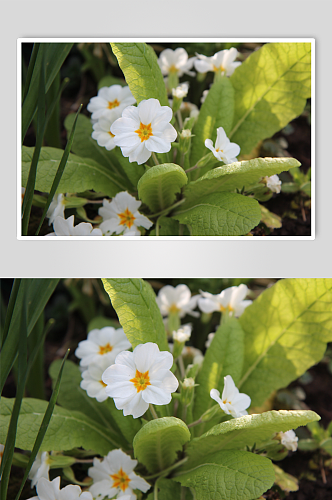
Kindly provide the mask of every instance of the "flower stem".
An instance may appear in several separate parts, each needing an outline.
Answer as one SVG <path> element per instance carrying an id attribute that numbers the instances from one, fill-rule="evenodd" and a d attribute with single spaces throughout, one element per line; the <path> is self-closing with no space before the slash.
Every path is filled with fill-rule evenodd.
<path id="1" fill-rule="evenodd" d="M 182 116 L 180 110 L 177 110 L 176 115 L 178 120 L 180 131 L 184 130 L 183 129 L 183 123 Z"/>
<path id="2" fill-rule="evenodd" d="M 180 370 L 182 380 L 183 379 L 185 378 L 185 369 L 182 356 L 181 354 L 178 358 L 178 362 Z"/>
<path id="3" fill-rule="evenodd" d="M 191 427 L 201 424 L 204 421 L 201 418 L 199 419 L 198 420 L 187 425 L 188 428 Z"/>
<path id="4" fill-rule="evenodd" d="M 156 156 L 155 152 L 152 152 L 152 157 L 154 161 L 155 165 L 159 165 L 159 162 Z"/>
<path id="5" fill-rule="evenodd" d="M 144 479 L 149 480 L 153 479 L 159 476 L 160 477 L 164 477 L 168 475 L 171 471 L 179 467 L 185 463 L 188 459 L 188 457 L 185 457 L 185 458 L 174 464 L 163 471 L 160 472 L 144 478 Z"/>
<path id="6" fill-rule="evenodd" d="M 152 404 L 150 402 L 149 407 L 150 411 L 154 419 L 158 419 L 158 416 Z"/>
<path id="7" fill-rule="evenodd" d="M 161 211 L 151 215 L 149 215 L 149 218 L 152 218 L 161 216 L 166 214 L 183 203 L 184 203 L 185 199 L 182 199 L 180 200 L 171 206 Z"/>

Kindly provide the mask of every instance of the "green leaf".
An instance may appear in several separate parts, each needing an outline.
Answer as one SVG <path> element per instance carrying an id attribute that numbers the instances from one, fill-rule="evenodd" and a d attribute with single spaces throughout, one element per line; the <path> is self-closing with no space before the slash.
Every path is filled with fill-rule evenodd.
<path id="1" fill-rule="evenodd" d="M 165 163 L 167 164 L 157 165 L 149 169 L 141 178 L 138 183 L 138 190 L 139 198 L 150 208 L 152 212 L 158 212 L 163 210 L 172 205 L 176 198 L 176 194 L 181 191 L 181 189 L 188 181 L 187 175 L 181 167 L 172 163 Z"/>
<path id="2" fill-rule="evenodd" d="M 164 478 L 159 478 L 157 484 L 159 492 L 158 493 L 158 500 L 168 500 L 172 499 L 177 500 L 180 498 L 181 492 L 181 485 L 173 480 Z M 155 500 L 155 497 L 153 491 L 148 495 L 147 500 Z"/>
<path id="3" fill-rule="evenodd" d="M 134 454 L 140 463 L 144 464 L 148 471 L 152 473 L 166 469 L 176 461 L 177 456 L 177 452 L 181 450 L 184 444 L 190 440 L 190 431 L 183 421 L 174 417 L 166 417 L 153 420 L 144 425 L 140 431 L 136 435 L 133 442 Z"/>
<path id="4" fill-rule="evenodd" d="M 120 447 L 111 438 L 107 429 L 85 415 L 78 411 L 70 411 L 60 407 L 55 406 L 48 428 L 39 451 L 48 451 L 52 450 L 56 451 L 67 450 L 77 447 L 82 447 L 87 450 L 92 450 L 104 456 L 111 450 Z M 36 438 L 48 404 L 46 401 L 29 398 L 23 399 L 18 424 L 15 447 L 25 450 L 32 450 Z M 4 442 L 13 405 L 15 399 L 9 399 L 2 397 L 0 404 L 0 413 L 1 417 L 0 432 L 0 442 Z"/>
<path id="5" fill-rule="evenodd" d="M 156 220 L 155 226 L 159 225 L 158 226 L 159 232 L 158 236 L 172 236 L 179 235 L 179 222 L 168 217 L 161 217 Z M 156 227 L 150 231 L 149 236 L 157 236 L 157 232 Z"/>
<path id="6" fill-rule="evenodd" d="M 226 323 L 221 324 L 215 334 L 210 347 L 207 349 L 202 366 L 197 377 L 198 386 L 195 393 L 194 420 L 200 419 L 198 418 L 216 402 L 210 397 L 210 392 L 213 388 L 217 389 L 222 393 L 224 382 L 224 376 L 231 375 L 236 385 L 240 378 L 242 373 L 244 352 L 244 333 L 237 319 L 230 318 Z"/>
<path id="7" fill-rule="evenodd" d="M 272 229 L 277 228 L 281 228 L 282 226 L 282 218 L 279 216 L 269 211 L 265 206 L 261 205 L 260 206 L 262 215 L 261 220 L 267 227 Z"/>
<path id="8" fill-rule="evenodd" d="M 150 284 L 141 279 L 128 279 L 102 279 L 104 287 L 109 296 L 113 306 L 118 316 L 121 325 L 128 339 L 134 348 L 139 344 L 149 342 L 153 342 L 158 345 L 160 350 L 169 351 L 165 329 L 161 314 L 158 306 L 156 302 L 156 297 Z"/>
<path id="9" fill-rule="evenodd" d="M 274 470 L 271 461 L 264 457 L 246 451 L 230 450 L 208 455 L 194 468 L 174 477 L 173 480 L 179 481 L 184 486 L 191 487 L 195 489 L 197 500 L 213 500 L 217 499 L 238 500 L 245 500 L 256 499 L 269 488 L 271 487 L 275 479 Z"/>
<path id="10" fill-rule="evenodd" d="M 261 405 L 273 391 L 286 386 L 301 375 L 309 368 L 322 359 L 326 349 L 326 343 L 332 341 L 332 279 L 312 279 L 283 279 L 262 293 L 244 312 L 239 320 L 245 333 L 245 358 L 242 378 L 238 385 L 239 389 L 251 397 L 253 407 Z"/>
<path id="11" fill-rule="evenodd" d="M 213 169 L 208 172 L 197 180 L 188 184 L 184 190 L 184 197 L 187 199 L 181 208 L 187 208 L 196 203 L 198 199 L 204 196 L 218 192 L 228 191 L 232 191 L 236 189 L 240 190 L 244 187 L 249 186 L 259 181 L 261 177 L 274 175 L 288 170 L 296 165 L 300 165 L 298 161 L 292 158 L 257 158 L 252 160 L 245 160 Z"/>
<path id="12" fill-rule="evenodd" d="M 223 127 L 227 136 L 232 128 L 234 113 L 234 90 L 229 78 L 225 77 L 213 83 L 204 102 L 201 107 L 199 116 L 193 130 L 192 147 L 190 159 L 191 166 L 194 166 L 200 158 L 207 154 L 208 150 L 205 145 L 205 139 L 211 139 L 214 143 L 217 136 L 217 127 Z M 202 168 L 199 171 L 202 176 Z M 196 172 L 193 172 L 194 177 Z"/>
<path id="13" fill-rule="evenodd" d="M 259 141 L 270 137 L 285 126 L 292 120 L 301 114 L 311 93 L 310 87 L 311 81 L 311 43 L 269 43 L 253 53 L 239 66 L 230 78 L 235 91 L 235 111 L 233 128 L 229 135 L 230 140 L 240 145 L 242 154 L 249 154 Z"/>
<path id="14" fill-rule="evenodd" d="M 275 433 L 280 432 L 284 432 L 307 424 L 308 422 L 320 420 L 320 418 L 315 412 L 309 411 L 289 411 L 283 410 L 277 411 L 273 410 L 260 414 L 247 415 L 218 424 L 201 436 L 193 439 L 189 444 L 187 448 L 187 452 L 189 459 L 184 468 L 190 468 L 203 459 L 206 454 L 229 449 L 229 450 L 242 449 L 247 446 L 251 447 L 256 444 L 256 447 L 272 438 Z"/>
<path id="15" fill-rule="evenodd" d="M 120 67 L 125 77 L 127 83 L 138 104 L 145 99 L 154 98 L 158 99 L 161 105 L 168 105 L 167 93 L 162 74 L 157 61 L 157 57 L 152 47 L 144 43 L 137 43 L 130 42 L 126 43 L 111 43 L 112 50 L 118 61 Z"/>
<path id="16" fill-rule="evenodd" d="M 126 185 L 121 182 L 109 169 L 104 166 L 99 164 L 92 160 L 79 157 L 73 154 L 69 154 L 69 157 L 57 191 L 58 193 L 73 192 L 81 192 L 88 190 L 102 191 L 109 196 L 112 197 L 118 192 L 126 189 Z M 37 170 L 37 176 L 35 189 L 44 192 L 49 192 L 51 187 L 62 157 L 63 151 L 58 149 L 45 147 L 41 149 Z M 34 148 L 23 147 L 22 164 L 22 185 L 25 186 Z"/>
<path id="17" fill-rule="evenodd" d="M 205 236 L 230 236 L 245 235 L 260 222 L 261 216 L 261 211 L 258 202 L 251 198 L 234 193 L 224 192 L 226 193 L 214 193 L 197 199 L 195 204 L 186 209 L 181 208 L 173 217 L 181 223 L 186 224 L 191 228 L 192 235 Z"/>
<path id="18" fill-rule="evenodd" d="M 275 464 L 273 464 L 274 469 L 275 473 L 275 484 L 279 486 L 282 490 L 288 493 L 288 492 L 293 491 L 298 491 L 299 487 L 298 483 L 299 483 L 298 479 L 282 470 L 282 469 Z"/>

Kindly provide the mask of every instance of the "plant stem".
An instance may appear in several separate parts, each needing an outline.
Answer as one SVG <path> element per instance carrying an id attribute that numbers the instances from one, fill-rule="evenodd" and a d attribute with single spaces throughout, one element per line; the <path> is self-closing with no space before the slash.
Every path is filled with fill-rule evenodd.
<path id="1" fill-rule="evenodd" d="M 152 152 L 152 157 L 154 161 L 155 165 L 159 165 L 159 162 L 156 156 L 155 152 Z"/>
<path id="2" fill-rule="evenodd" d="M 149 404 L 149 408 L 152 415 L 154 419 L 158 419 L 158 416 L 152 404 Z"/>
<path id="3" fill-rule="evenodd" d="M 171 206 L 161 211 L 151 215 L 149 215 L 150 220 L 152 218 L 161 216 L 166 214 L 183 203 L 184 203 L 185 199 L 182 199 L 180 200 Z"/>
<path id="4" fill-rule="evenodd" d="M 180 109 L 176 112 L 176 115 L 178 120 L 180 131 L 184 130 L 183 129 L 183 123 L 181 114 Z"/>
<path id="5" fill-rule="evenodd" d="M 188 457 L 185 457 L 185 458 L 174 464 L 163 471 L 160 472 L 152 475 L 150 476 L 145 477 L 146 480 L 150 480 L 155 478 L 159 476 L 160 478 L 163 477 L 167 476 L 171 471 L 179 467 L 185 463 L 188 459 Z"/>
<path id="6" fill-rule="evenodd" d="M 185 369 L 182 356 L 181 354 L 178 358 L 178 362 L 180 370 L 182 380 L 183 379 L 185 378 Z"/>
<path id="7" fill-rule="evenodd" d="M 201 418 L 199 419 L 198 420 L 187 425 L 188 428 L 191 427 L 201 424 L 204 421 Z"/>

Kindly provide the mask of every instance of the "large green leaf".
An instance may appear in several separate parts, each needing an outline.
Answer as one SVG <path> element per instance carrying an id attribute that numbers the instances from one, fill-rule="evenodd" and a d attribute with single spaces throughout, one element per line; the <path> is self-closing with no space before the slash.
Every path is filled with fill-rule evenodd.
<path id="1" fill-rule="evenodd" d="M 160 478 L 157 483 L 159 492 L 158 493 L 158 500 L 169 500 L 171 499 L 176 500 L 180 499 L 181 491 L 181 484 L 177 483 L 170 479 Z M 147 500 L 155 500 L 154 492 L 152 492 L 148 495 Z"/>
<path id="2" fill-rule="evenodd" d="M 138 103 L 145 99 L 154 98 L 158 99 L 161 105 L 168 105 L 167 93 L 162 74 L 157 61 L 157 57 L 152 47 L 144 43 L 126 42 L 128 43 L 111 43 L 112 50 L 116 57 L 130 89 L 137 102 Z"/>
<path id="3" fill-rule="evenodd" d="M 192 440 L 188 445 L 187 452 L 189 459 L 184 468 L 191 468 L 201 461 L 208 454 L 223 450 L 243 449 L 247 446 L 252 447 L 256 444 L 256 447 L 272 438 L 276 432 L 284 432 L 305 425 L 310 422 L 320 420 L 320 418 L 314 411 L 289 411 L 283 410 L 277 411 L 273 410 L 260 414 L 247 415 L 218 424 L 201 436 Z"/>
<path id="4" fill-rule="evenodd" d="M 235 91 L 235 110 L 233 127 L 229 137 L 232 141 L 240 145 L 242 154 L 248 154 L 256 146 L 259 141 L 269 137 L 284 127 L 292 120 L 302 113 L 307 100 L 311 94 L 310 86 L 311 82 L 311 43 L 295 43 L 270 43 L 265 45 L 257 51 L 252 53 L 246 60 L 233 74 L 230 79 Z"/>
<path id="5" fill-rule="evenodd" d="M 183 169 L 178 165 L 171 163 L 165 163 L 167 164 L 157 165 L 149 169 L 140 179 L 138 183 L 138 190 L 139 198 L 154 212 L 158 212 L 163 210 L 172 205 L 176 198 L 176 195 L 187 182 L 188 180 L 187 176 Z"/>
<path id="6" fill-rule="evenodd" d="M 244 312 L 239 321 L 245 333 L 245 358 L 242 378 L 238 385 L 242 392 L 246 393 L 252 398 L 252 406 L 260 406 L 273 391 L 286 386 L 305 372 L 310 367 L 320 361 L 326 351 L 326 343 L 332 341 L 332 279 L 311 279 L 285 279 L 278 282 L 272 287 L 263 292 Z"/>
<path id="7" fill-rule="evenodd" d="M 97 163 L 93 160 L 79 157 L 73 154 L 69 154 L 68 160 L 58 188 L 57 192 L 61 193 L 72 192 L 70 193 L 82 192 L 86 190 L 91 190 L 100 191 L 111 197 L 112 197 L 118 192 L 126 189 L 126 185 L 114 174 L 106 167 Z M 44 192 L 49 192 L 58 168 L 63 153 L 60 149 L 44 147 L 41 151 L 37 168 L 37 175 L 35 189 Z M 34 148 L 23 147 L 22 160 L 22 186 L 25 187 L 33 154 Z"/>
<path id="8" fill-rule="evenodd" d="M 191 435 L 189 429 L 183 421 L 174 417 L 165 417 L 153 420 L 144 425 L 140 431 L 136 435 L 133 442 L 134 454 L 140 463 L 144 464 L 148 471 L 153 472 L 161 471 L 172 465 L 176 460 L 178 451 L 182 450 L 183 445 L 190 440 Z"/>
<path id="9" fill-rule="evenodd" d="M 237 319 L 231 317 L 227 322 L 222 324 L 218 329 L 212 341 L 211 346 L 207 349 L 202 366 L 197 377 L 197 387 L 195 393 L 194 420 L 196 420 L 216 402 L 210 396 L 210 391 L 214 388 L 222 392 L 224 384 L 224 376 L 231 375 L 236 385 L 240 378 L 242 373 L 244 352 L 244 333 Z"/>
<path id="10" fill-rule="evenodd" d="M 245 500 L 256 499 L 269 488 L 272 486 L 275 477 L 273 467 L 271 461 L 264 457 L 245 451 L 232 450 L 230 451 L 224 451 L 208 455 L 194 468 L 175 476 L 173 479 L 180 482 L 184 486 L 191 487 L 195 489 L 197 500 L 213 500 L 217 499 L 238 500 Z"/>
<path id="11" fill-rule="evenodd" d="M 243 187 L 247 187 L 259 181 L 262 176 L 269 176 L 280 173 L 301 164 L 296 159 L 290 158 L 257 158 L 255 159 L 242 161 L 216 168 L 207 172 L 204 176 L 200 177 L 197 181 L 191 182 L 185 187 L 184 192 L 185 201 L 181 208 L 187 208 L 195 204 L 200 197 L 217 192 L 230 191 L 237 189 L 241 190 Z"/>
<path id="12" fill-rule="evenodd" d="M 164 325 L 160 311 L 156 301 L 156 297 L 150 284 L 141 279 L 125 279 L 103 279 L 103 285 L 111 300 L 113 306 L 118 316 L 121 325 L 128 339 L 131 343 L 133 348 L 142 343 L 151 342 L 158 344 L 160 350 L 168 351 L 169 349 Z"/>
<path id="13" fill-rule="evenodd" d="M 156 220 L 155 227 L 150 231 L 149 236 L 157 236 L 157 224 L 158 226 L 158 230 L 159 236 L 175 236 L 179 235 L 180 229 L 179 222 L 175 220 L 168 217 L 161 217 Z"/>
<path id="14" fill-rule="evenodd" d="M 56 451 L 67 450 L 77 447 L 82 447 L 87 450 L 93 450 L 101 455 L 105 455 L 111 450 L 118 447 L 117 443 L 113 441 L 109 434 L 107 429 L 85 415 L 78 411 L 70 411 L 60 407 L 55 406 L 46 434 L 40 448 L 40 451 L 48 451 L 52 450 Z M 25 450 L 32 450 L 37 435 L 48 404 L 46 401 L 29 398 L 23 399 L 18 424 L 15 447 Z M 14 399 L 1 398 L 0 407 L 1 422 L 0 425 L 0 442 L 4 442 L 6 435 L 11 413 L 13 407 Z"/>
<path id="15" fill-rule="evenodd" d="M 225 77 L 213 83 L 204 102 L 201 107 L 198 119 L 193 129 L 192 147 L 190 159 L 191 166 L 194 166 L 198 160 L 209 152 L 205 145 L 205 140 L 210 139 L 215 142 L 218 127 L 223 127 L 228 136 L 233 123 L 234 111 L 234 90 L 229 78 Z M 201 176 L 203 172 L 201 168 L 199 172 Z M 192 174 L 195 179 L 195 170 Z"/>
<path id="16" fill-rule="evenodd" d="M 129 160 L 122 155 L 120 148 L 117 147 L 110 151 L 105 148 L 98 145 L 97 141 L 93 139 L 91 135 L 93 131 L 92 125 L 90 119 L 83 115 L 79 115 L 72 147 L 72 152 L 83 158 L 89 158 L 94 160 L 99 164 L 107 167 L 109 171 L 116 169 L 120 171 L 120 174 L 123 171 L 134 186 L 136 187 L 138 181 L 145 171 L 144 166 L 136 163 L 130 163 Z M 69 114 L 66 118 L 64 124 L 68 133 L 70 132 L 75 116 L 74 114 Z"/>
<path id="17" fill-rule="evenodd" d="M 245 235 L 260 222 L 261 216 L 261 211 L 258 202 L 251 198 L 235 193 L 223 192 L 225 193 L 214 193 L 197 199 L 195 204 L 186 209 L 181 208 L 173 217 L 181 223 L 186 224 L 191 228 L 192 235 L 205 236 L 230 236 Z"/>

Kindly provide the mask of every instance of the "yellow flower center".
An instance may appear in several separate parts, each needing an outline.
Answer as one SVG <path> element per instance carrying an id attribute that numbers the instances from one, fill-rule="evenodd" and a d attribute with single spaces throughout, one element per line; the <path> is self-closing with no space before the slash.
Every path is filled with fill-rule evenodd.
<path id="1" fill-rule="evenodd" d="M 222 312 L 225 312 L 227 309 L 230 313 L 231 312 L 235 310 L 230 306 L 225 307 L 220 304 L 219 306 L 219 310 Z"/>
<path id="2" fill-rule="evenodd" d="M 102 355 L 106 354 L 107 353 L 112 351 L 113 347 L 114 346 L 111 346 L 108 342 L 106 345 L 102 346 L 99 347 L 99 354 Z"/>
<path id="3" fill-rule="evenodd" d="M 126 225 L 129 229 L 133 226 L 135 219 L 134 215 L 130 212 L 128 208 L 126 208 L 126 210 L 118 215 L 120 219 L 119 225 Z"/>
<path id="4" fill-rule="evenodd" d="M 119 106 L 120 104 L 120 102 L 116 99 L 113 101 L 109 101 L 108 104 L 107 108 L 109 109 L 113 109 Z"/>
<path id="5" fill-rule="evenodd" d="M 223 153 L 223 150 L 221 149 L 216 149 L 216 152 L 220 152 L 219 151 Z"/>
<path id="6" fill-rule="evenodd" d="M 113 135 L 111 131 L 108 131 L 108 134 L 112 137 L 114 137 L 114 133 Z"/>
<path id="7" fill-rule="evenodd" d="M 146 125 L 141 122 L 140 125 L 139 129 L 138 129 L 135 131 L 139 136 L 142 142 L 148 139 L 153 135 L 152 130 L 151 123 L 147 125 Z"/>
<path id="8" fill-rule="evenodd" d="M 100 383 L 103 387 L 107 387 L 107 384 L 105 383 L 101 380 L 99 381 Z"/>
<path id="9" fill-rule="evenodd" d="M 116 488 L 120 488 L 124 493 L 125 491 L 129 485 L 130 479 L 126 473 L 120 468 L 117 474 L 110 475 L 114 482 L 113 483 L 113 487 Z"/>
<path id="10" fill-rule="evenodd" d="M 229 403 L 230 404 L 232 403 L 226 399 L 224 401 L 223 399 L 223 404 Z"/>
<path id="11" fill-rule="evenodd" d="M 178 70 L 174 64 L 170 66 L 169 71 L 171 73 L 177 73 L 178 71 Z"/>
<path id="12" fill-rule="evenodd" d="M 177 305 L 173 303 L 169 308 L 169 312 L 172 313 L 176 313 L 180 312 L 180 309 L 176 306 Z"/>
<path id="13" fill-rule="evenodd" d="M 221 65 L 218 67 L 214 65 L 213 66 L 213 71 L 216 72 L 220 71 L 221 73 L 226 71 L 224 67 Z"/>
<path id="14" fill-rule="evenodd" d="M 141 391 L 145 390 L 148 385 L 151 385 L 149 375 L 149 370 L 144 373 L 139 372 L 136 368 L 136 373 L 134 378 L 129 380 L 134 384 L 134 385 L 137 391 L 137 393 Z"/>

